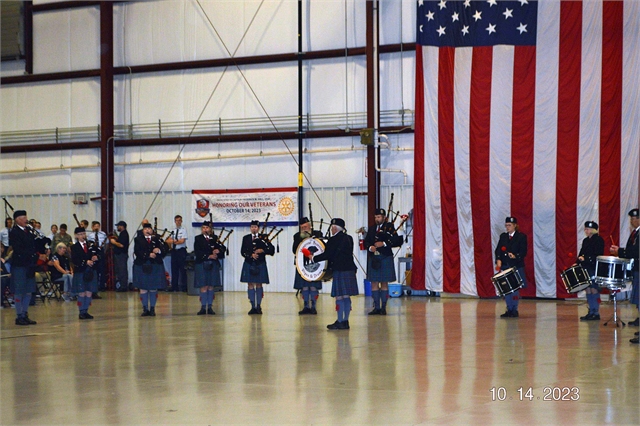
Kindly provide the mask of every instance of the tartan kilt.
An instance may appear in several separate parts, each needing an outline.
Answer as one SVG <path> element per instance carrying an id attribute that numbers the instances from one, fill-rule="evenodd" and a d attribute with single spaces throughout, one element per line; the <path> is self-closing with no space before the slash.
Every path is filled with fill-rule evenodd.
<path id="1" fill-rule="evenodd" d="M 213 268 L 209 270 L 204 270 L 204 263 L 195 263 L 195 273 L 194 288 L 201 288 L 207 286 L 213 286 L 211 287 L 221 286 L 220 271 L 220 264 L 214 260 L 213 264 Z"/>
<path id="2" fill-rule="evenodd" d="M 73 275 L 72 288 L 73 293 L 77 294 L 88 291 L 94 293 L 98 292 L 98 275 L 97 271 L 93 270 L 93 279 L 89 282 L 84 281 L 84 275 L 88 270 L 84 272 L 77 272 Z"/>
<path id="3" fill-rule="evenodd" d="M 304 287 L 314 287 L 318 289 L 322 289 L 322 281 L 318 281 L 310 282 L 303 279 L 296 267 L 294 282 L 294 289 L 299 290 L 300 290 Z"/>
<path id="4" fill-rule="evenodd" d="M 145 273 L 143 270 L 143 265 L 134 265 L 133 269 L 134 287 L 144 290 L 155 290 L 167 288 L 164 266 L 159 264 L 149 264 L 152 268 L 151 273 Z"/>
<path id="5" fill-rule="evenodd" d="M 269 284 L 269 278 L 267 266 L 266 262 L 264 263 L 252 265 L 257 268 L 258 274 L 252 275 L 250 271 L 252 266 L 249 262 L 245 261 L 242 268 L 240 282 L 247 283 L 256 283 Z"/>
<path id="6" fill-rule="evenodd" d="M 355 296 L 359 294 L 356 276 L 356 271 L 333 271 L 333 277 L 331 293 L 331 297 L 344 296 Z"/>
<path id="7" fill-rule="evenodd" d="M 392 282 L 396 281 L 396 275 L 394 265 L 394 260 L 393 256 L 383 255 L 369 255 L 368 257 L 367 280 L 374 282 Z M 379 263 L 379 269 L 374 269 L 372 265 L 375 263 Z"/>
<path id="8" fill-rule="evenodd" d="M 29 267 L 22 267 L 14 266 L 11 270 L 10 285 L 10 289 L 12 293 L 17 294 L 25 294 L 32 293 L 36 291 L 36 283 L 35 276 L 30 278 L 27 277 Z"/>

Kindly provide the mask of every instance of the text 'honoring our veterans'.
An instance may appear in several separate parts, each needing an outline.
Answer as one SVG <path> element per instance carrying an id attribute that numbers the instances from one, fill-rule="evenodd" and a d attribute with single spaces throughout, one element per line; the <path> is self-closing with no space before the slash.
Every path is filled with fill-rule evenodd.
<path id="1" fill-rule="evenodd" d="M 297 187 L 288 188 L 272 188 L 229 190 L 192 190 L 193 222 L 194 227 L 211 218 L 216 225 L 234 226 L 248 226 L 252 220 L 263 221 L 269 213 L 269 224 L 282 226 L 289 225 L 296 225 L 298 221 L 297 215 L 298 201 Z"/>

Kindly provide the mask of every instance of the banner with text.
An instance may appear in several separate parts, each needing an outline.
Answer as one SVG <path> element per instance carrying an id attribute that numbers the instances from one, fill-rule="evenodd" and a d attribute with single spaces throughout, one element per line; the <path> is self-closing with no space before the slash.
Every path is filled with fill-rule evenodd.
<path id="1" fill-rule="evenodd" d="M 262 224 L 269 213 L 269 224 L 273 226 L 292 226 L 298 224 L 297 212 L 298 208 L 298 193 L 296 187 L 280 188 L 243 189 L 233 190 L 192 190 L 193 216 L 193 227 L 199 227 L 204 222 L 212 218 L 215 226 L 249 226 L 252 220 L 258 220 Z"/>

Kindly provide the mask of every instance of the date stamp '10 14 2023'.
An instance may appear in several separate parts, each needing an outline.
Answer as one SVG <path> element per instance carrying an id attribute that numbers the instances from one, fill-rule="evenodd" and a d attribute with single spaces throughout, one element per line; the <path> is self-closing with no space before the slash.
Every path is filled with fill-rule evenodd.
<path id="1" fill-rule="evenodd" d="M 537 390 L 537 394 L 531 387 L 526 388 L 522 387 L 518 388 L 515 393 L 509 391 L 504 387 L 491 387 L 490 392 L 492 401 L 506 401 L 510 400 L 525 401 L 541 400 L 544 401 L 578 401 L 580 397 L 580 389 L 577 387 L 544 387 L 541 392 Z"/>

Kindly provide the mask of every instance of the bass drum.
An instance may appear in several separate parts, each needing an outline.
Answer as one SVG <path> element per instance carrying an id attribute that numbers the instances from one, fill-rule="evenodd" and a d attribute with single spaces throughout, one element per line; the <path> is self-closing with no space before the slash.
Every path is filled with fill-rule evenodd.
<path id="1" fill-rule="evenodd" d="M 305 256 L 305 253 L 311 252 L 312 254 L 317 255 L 323 253 L 325 249 L 325 245 L 321 240 L 314 238 L 305 238 L 299 245 L 296 250 L 295 259 L 296 268 L 301 277 L 308 282 L 321 281 L 328 281 L 332 279 L 332 270 L 328 268 L 328 261 L 313 262 Z"/>

